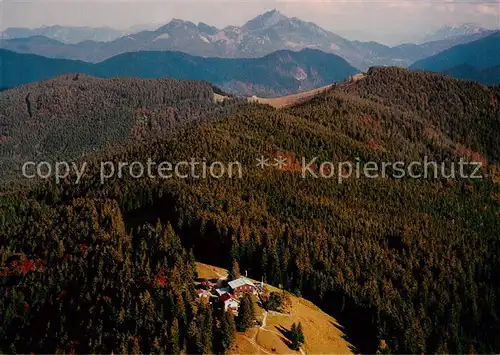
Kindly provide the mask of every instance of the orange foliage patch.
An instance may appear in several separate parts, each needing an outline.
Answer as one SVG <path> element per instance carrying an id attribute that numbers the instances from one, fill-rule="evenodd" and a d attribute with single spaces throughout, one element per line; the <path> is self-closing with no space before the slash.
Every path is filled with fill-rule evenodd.
<path id="1" fill-rule="evenodd" d="M 295 158 L 295 153 L 293 152 L 282 152 L 276 155 L 278 159 L 280 157 L 286 159 L 286 164 L 283 168 L 282 170 L 284 171 L 293 172 L 301 172 L 301 162 Z"/>
<path id="2" fill-rule="evenodd" d="M 478 153 L 458 143 L 455 149 L 456 154 L 464 158 L 474 162 L 481 162 L 484 168 L 487 165 L 487 161 L 485 157 L 484 157 Z"/>
<path id="3" fill-rule="evenodd" d="M 332 174 L 332 170 L 329 165 L 321 165 L 319 171 L 320 169 L 320 173 L 324 176 L 330 176 Z"/>
<path id="4" fill-rule="evenodd" d="M 167 284 L 167 275 L 166 277 L 167 269 L 164 267 L 162 267 L 159 272 L 155 280 L 155 283 L 156 287 L 162 288 L 166 288 Z"/>
<path id="5" fill-rule="evenodd" d="M 380 120 L 379 120 L 375 118 L 371 115 L 362 115 L 361 117 L 360 115 L 360 120 L 363 122 L 379 127 L 380 125 Z"/>
<path id="6" fill-rule="evenodd" d="M 41 268 L 40 264 L 35 261 L 36 260 L 31 260 L 23 258 L 24 259 L 13 261 L 11 265 L 12 267 L 12 272 L 15 274 L 25 276 L 30 272 L 34 272 L 37 271 Z"/>
<path id="7" fill-rule="evenodd" d="M 44 267 L 44 263 L 39 260 L 31 260 L 24 257 L 21 259 L 12 261 L 10 267 L 6 266 L 0 267 L 0 276 L 7 277 L 11 275 L 25 276 L 31 272 L 39 272 L 43 271 Z"/>
<path id="8" fill-rule="evenodd" d="M 375 150 L 386 151 L 386 150 L 382 145 L 375 141 L 375 140 L 372 139 L 368 141 L 367 146 L 372 149 Z"/>

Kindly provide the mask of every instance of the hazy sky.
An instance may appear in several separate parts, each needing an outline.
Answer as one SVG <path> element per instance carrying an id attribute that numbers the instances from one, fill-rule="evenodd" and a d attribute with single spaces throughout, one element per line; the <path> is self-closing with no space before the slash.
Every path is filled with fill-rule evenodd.
<path id="1" fill-rule="evenodd" d="M 417 33 L 424 33 L 446 24 L 469 22 L 479 24 L 486 27 L 500 29 L 500 0 L 479 1 L 445 0 L 320 0 L 285 1 L 273 0 L 269 1 L 215 0 L 154 1 L 104 0 L 79 1 L 75 0 L 0 0 L 0 29 L 13 26 L 24 27 L 35 27 L 55 24 L 77 26 L 108 26 L 116 28 L 125 28 L 138 24 L 156 23 L 163 24 L 175 18 L 197 22 L 203 22 L 220 27 L 231 25 L 240 25 L 259 14 L 275 8 L 288 16 L 314 22 L 326 29 L 351 38 L 379 40 L 385 42 L 399 42 Z"/>

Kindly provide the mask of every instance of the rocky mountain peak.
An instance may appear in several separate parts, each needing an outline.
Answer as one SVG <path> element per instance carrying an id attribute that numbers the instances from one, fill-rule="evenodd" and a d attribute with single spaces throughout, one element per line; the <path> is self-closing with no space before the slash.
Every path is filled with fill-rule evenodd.
<path id="1" fill-rule="evenodd" d="M 245 29 L 251 31 L 256 30 L 260 30 L 272 27 L 279 23 L 281 21 L 289 19 L 275 8 L 273 10 L 266 12 L 247 22 L 243 27 Z"/>

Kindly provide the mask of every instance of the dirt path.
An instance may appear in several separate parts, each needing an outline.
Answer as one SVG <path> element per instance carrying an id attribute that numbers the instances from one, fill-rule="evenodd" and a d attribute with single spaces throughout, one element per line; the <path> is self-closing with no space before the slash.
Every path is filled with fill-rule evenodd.
<path id="1" fill-rule="evenodd" d="M 272 333 L 278 336 L 278 337 L 282 337 L 284 335 L 276 331 L 270 330 L 265 328 L 267 325 L 267 320 L 268 312 L 264 310 L 264 316 L 261 325 L 257 331 L 254 335 L 251 343 L 267 353 L 269 353 L 255 342 L 256 338 L 258 334 L 261 330 L 264 331 Z M 287 316 L 291 316 L 283 313 L 272 311 L 269 312 L 275 315 Z M 306 353 L 301 349 L 303 348 L 299 348 L 298 350 L 301 354 L 302 355 L 306 355 Z M 250 342 L 250 338 L 246 338 L 249 340 Z"/>
<path id="2" fill-rule="evenodd" d="M 260 98 L 255 96 L 247 98 L 248 102 L 256 102 L 269 105 L 275 108 L 283 108 L 311 98 L 319 93 L 327 90 L 337 84 L 331 84 L 323 87 L 299 93 L 281 97 L 269 98 Z"/>
<path id="3" fill-rule="evenodd" d="M 257 343 L 255 340 L 248 337 L 244 336 L 245 339 L 258 349 L 263 352 L 267 354 L 269 354 L 273 355 L 274 354 L 268 351 Z"/>
<path id="4" fill-rule="evenodd" d="M 259 327 L 255 333 L 252 338 L 253 341 L 255 341 L 258 334 L 260 330 L 264 330 L 268 331 L 267 330 L 263 328 L 265 328 L 267 323 L 267 318 L 268 312 L 266 311 L 264 311 L 264 314 L 261 326 Z M 249 337 L 248 339 L 250 339 Z"/>
<path id="5" fill-rule="evenodd" d="M 261 326 L 260 328 L 263 329 L 266 327 L 267 321 L 268 312 L 266 311 L 264 311 L 264 315 Z"/>

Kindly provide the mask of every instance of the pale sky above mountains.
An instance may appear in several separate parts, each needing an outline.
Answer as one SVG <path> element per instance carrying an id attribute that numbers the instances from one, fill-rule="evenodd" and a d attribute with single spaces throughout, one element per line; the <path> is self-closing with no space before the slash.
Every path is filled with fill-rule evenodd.
<path id="1" fill-rule="evenodd" d="M 500 0 L 479 1 L 449 0 L 298 0 L 290 1 L 268 0 L 264 1 L 220 0 L 165 0 L 161 1 L 121 0 L 60 0 L 56 1 L 44 0 L 0 0 L 0 29 L 11 27 L 38 27 L 44 25 L 89 26 L 106 26 L 122 29 L 135 25 L 156 23 L 160 26 L 175 18 L 196 22 L 202 22 L 222 28 L 228 25 L 241 25 L 256 16 L 272 9 L 276 9 L 286 15 L 315 23 L 326 29 L 351 39 L 374 40 L 389 44 L 399 43 L 405 41 L 416 40 L 424 34 L 447 24 L 473 23 L 489 28 L 500 29 Z"/>

